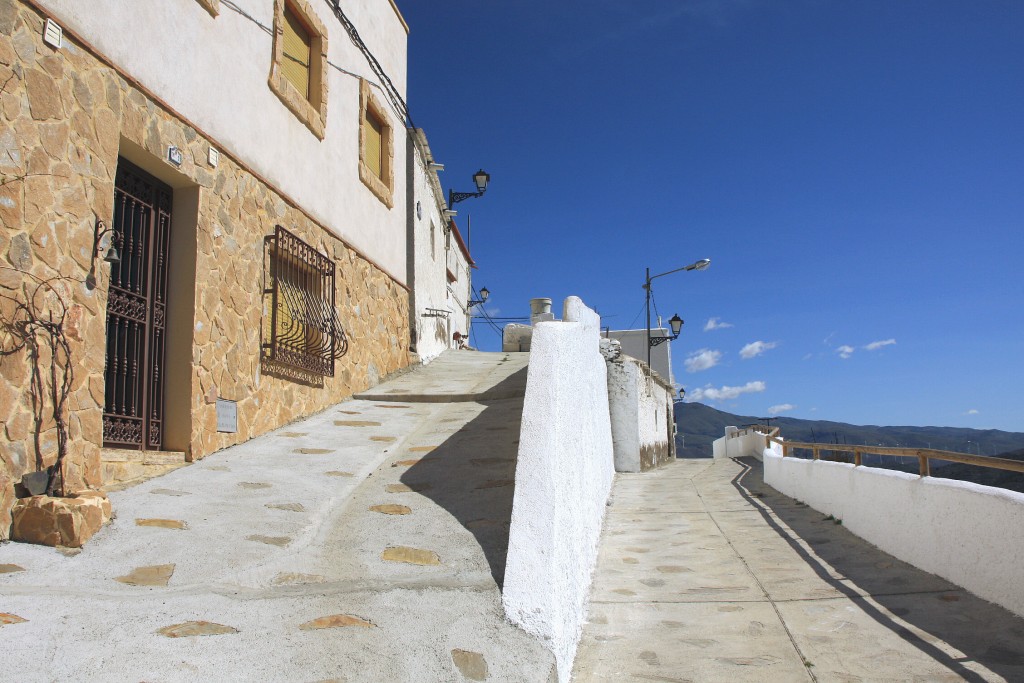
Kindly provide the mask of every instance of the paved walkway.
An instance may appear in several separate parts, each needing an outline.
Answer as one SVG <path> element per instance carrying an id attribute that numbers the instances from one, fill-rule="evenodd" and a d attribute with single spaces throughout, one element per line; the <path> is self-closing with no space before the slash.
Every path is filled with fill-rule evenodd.
<path id="1" fill-rule="evenodd" d="M 681 460 L 651 473 L 618 475 L 603 535 L 588 620 L 576 662 L 574 681 L 742 682 L 823 681 L 1024 681 L 1024 620 L 874 548 L 828 518 L 762 484 L 760 463 L 752 459 L 743 463 L 727 460 Z"/>
<path id="2" fill-rule="evenodd" d="M 462 352 L 449 355 L 325 412 L 111 496 L 117 518 L 76 554 L 16 543 L 0 545 L 0 681 L 274 681 L 425 682 L 474 680 L 546 682 L 554 658 L 533 638 L 505 622 L 500 601 L 527 356 Z"/>

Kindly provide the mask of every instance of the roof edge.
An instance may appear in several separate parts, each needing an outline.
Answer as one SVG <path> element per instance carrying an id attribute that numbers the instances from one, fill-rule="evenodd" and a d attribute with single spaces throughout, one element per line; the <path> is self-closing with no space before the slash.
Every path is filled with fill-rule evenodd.
<path id="1" fill-rule="evenodd" d="M 475 268 L 476 266 L 475 262 L 471 256 L 469 251 L 454 220 L 449 220 L 449 225 L 456 239 L 456 241 L 466 258 L 469 265 Z"/>

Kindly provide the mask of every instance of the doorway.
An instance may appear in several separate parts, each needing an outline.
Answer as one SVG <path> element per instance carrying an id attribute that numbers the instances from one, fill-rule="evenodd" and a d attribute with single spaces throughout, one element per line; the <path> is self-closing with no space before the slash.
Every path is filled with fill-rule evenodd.
<path id="1" fill-rule="evenodd" d="M 107 343 L 105 373 L 105 399 L 103 417 L 103 443 L 105 447 L 151 450 L 162 450 L 164 438 L 164 360 L 166 343 L 168 259 L 173 194 L 170 187 L 123 158 L 119 156 L 115 182 L 115 196 L 112 226 L 120 260 L 112 264 L 106 318 Z"/>

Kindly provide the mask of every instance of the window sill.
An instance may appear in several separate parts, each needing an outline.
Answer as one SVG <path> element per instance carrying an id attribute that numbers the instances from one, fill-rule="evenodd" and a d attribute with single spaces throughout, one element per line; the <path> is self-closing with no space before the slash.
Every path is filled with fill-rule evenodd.
<path id="1" fill-rule="evenodd" d="M 283 75 L 276 65 L 268 81 L 271 89 L 291 112 L 320 140 L 324 139 L 325 131 L 327 92 L 326 78 L 322 87 L 321 100 L 324 104 L 317 110 Z"/>

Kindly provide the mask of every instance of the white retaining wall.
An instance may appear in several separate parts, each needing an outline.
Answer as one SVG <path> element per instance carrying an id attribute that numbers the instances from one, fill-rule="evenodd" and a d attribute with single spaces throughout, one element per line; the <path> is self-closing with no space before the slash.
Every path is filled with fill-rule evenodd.
<path id="1" fill-rule="evenodd" d="M 819 512 L 835 516 L 847 529 L 883 550 L 919 568 L 935 574 L 1020 615 L 1024 613 L 1024 493 L 964 482 L 834 462 L 781 457 L 781 447 L 774 445 L 763 454 L 765 482 L 783 494 L 802 501 Z"/>
<path id="2" fill-rule="evenodd" d="M 760 460 L 761 454 L 765 447 L 766 440 L 764 434 L 752 429 L 746 429 L 740 430 L 734 427 L 726 427 L 726 435 L 713 442 L 713 458 L 734 458 L 752 456 Z"/>
<path id="3" fill-rule="evenodd" d="M 599 317 L 574 296 L 566 300 L 562 322 L 540 322 L 534 328 L 523 413 L 502 605 L 510 621 L 542 639 L 556 656 L 559 681 L 568 681 L 584 621 L 592 573 L 596 563 L 599 537 L 614 474 L 605 361 L 599 351 Z"/>

